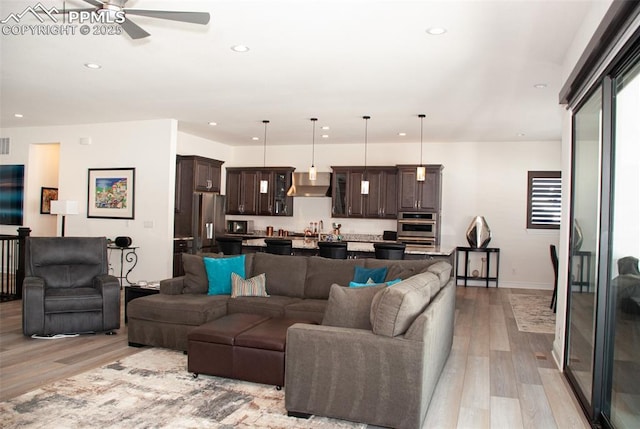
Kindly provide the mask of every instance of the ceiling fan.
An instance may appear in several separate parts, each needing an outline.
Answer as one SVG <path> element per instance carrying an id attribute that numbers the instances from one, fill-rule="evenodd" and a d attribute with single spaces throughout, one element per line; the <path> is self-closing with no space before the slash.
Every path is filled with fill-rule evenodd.
<path id="1" fill-rule="evenodd" d="M 210 14 L 206 12 L 193 12 L 173 11 L 149 10 L 125 8 L 126 0 L 82 0 L 85 2 L 91 4 L 94 8 L 64 9 L 62 13 L 77 12 L 95 12 L 106 13 L 113 17 L 120 17 L 124 16 L 124 19 L 115 20 L 132 39 L 141 39 L 151 35 L 132 21 L 128 19 L 128 15 L 136 15 L 197 24 L 206 25 L 210 19 Z"/>

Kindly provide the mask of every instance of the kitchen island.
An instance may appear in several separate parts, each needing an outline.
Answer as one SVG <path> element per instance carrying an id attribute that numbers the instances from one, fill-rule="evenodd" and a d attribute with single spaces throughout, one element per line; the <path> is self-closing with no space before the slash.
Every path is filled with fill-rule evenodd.
<path id="1" fill-rule="evenodd" d="M 442 259 L 448 261 L 454 267 L 455 250 L 456 246 L 443 246 L 443 245 L 432 247 L 407 245 L 405 252 L 405 259 Z M 396 243 L 396 241 L 383 240 L 371 241 L 355 241 L 347 240 L 347 250 L 349 258 L 374 258 L 374 242 L 389 243 Z M 310 256 L 317 255 L 318 247 L 316 238 L 304 238 L 280 237 L 284 239 L 291 239 L 293 251 L 295 255 L 301 255 Z M 247 238 L 243 240 L 243 253 L 250 253 L 263 251 L 266 246 L 264 238 Z"/>

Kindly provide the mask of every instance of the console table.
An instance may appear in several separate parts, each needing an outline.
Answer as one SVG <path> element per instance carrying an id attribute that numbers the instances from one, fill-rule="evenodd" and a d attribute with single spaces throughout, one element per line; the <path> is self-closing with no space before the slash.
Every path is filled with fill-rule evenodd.
<path id="1" fill-rule="evenodd" d="M 460 279 L 464 280 L 464 285 L 466 288 L 468 280 L 485 280 L 485 287 L 489 288 L 489 282 L 491 281 L 495 282 L 495 286 L 498 287 L 499 266 L 500 258 L 500 248 L 483 248 L 461 247 L 456 247 L 456 285 L 458 284 L 458 280 Z M 480 252 L 485 254 L 487 263 L 486 270 L 486 275 L 480 274 L 478 277 L 470 276 L 468 272 L 469 252 L 473 253 Z M 460 252 L 464 253 L 464 275 L 459 275 L 458 267 L 460 262 L 460 258 L 459 256 Z M 496 261 L 496 272 L 495 276 L 491 276 L 491 255 L 494 254 Z"/>
<path id="2" fill-rule="evenodd" d="M 137 264 L 138 258 L 136 251 L 137 247 L 121 247 L 112 245 L 108 245 L 109 252 L 109 256 L 113 250 L 120 251 L 120 275 L 116 277 L 119 279 L 121 287 L 123 286 L 123 280 L 126 280 L 127 284 L 131 284 L 127 277 Z M 125 261 L 130 264 L 130 268 L 124 274 Z"/>

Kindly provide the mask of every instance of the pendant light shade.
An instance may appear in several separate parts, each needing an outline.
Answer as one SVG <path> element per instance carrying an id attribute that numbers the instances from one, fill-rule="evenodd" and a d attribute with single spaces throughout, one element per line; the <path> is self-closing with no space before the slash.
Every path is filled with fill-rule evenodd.
<path id="1" fill-rule="evenodd" d="M 368 121 L 370 118 L 370 116 L 362 116 L 365 121 L 365 127 L 364 162 L 364 169 L 363 176 L 361 182 L 361 195 L 365 195 L 369 194 L 369 182 L 370 181 L 366 180 L 367 176 L 367 171 L 366 167 L 367 165 L 367 151 L 368 129 Z"/>
<path id="2" fill-rule="evenodd" d="M 423 121 L 426 115 L 422 114 L 417 115 L 420 119 L 420 164 L 417 168 L 416 173 L 416 181 L 425 181 L 426 177 L 426 168 L 423 164 L 423 159 L 422 155 L 423 151 Z"/>
<path id="3" fill-rule="evenodd" d="M 311 118 L 310 120 L 311 120 L 313 125 L 312 138 L 312 163 L 308 174 L 310 182 L 311 181 L 315 181 L 317 178 L 317 170 L 314 164 L 315 152 L 315 129 L 317 118 Z"/>
<path id="4" fill-rule="evenodd" d="M 264 132 L 263 155 L 263 167 L 266 167 L 266 154 L 267 134 L 267 125 L 268 125 L 270 121 L 268 120 L 263 120 L 264 126 Z M 260 187 L 260 193 L 265 195 L 268 191 L 268 181 L 266 180 L 260 180 L 259 189 Z"/>

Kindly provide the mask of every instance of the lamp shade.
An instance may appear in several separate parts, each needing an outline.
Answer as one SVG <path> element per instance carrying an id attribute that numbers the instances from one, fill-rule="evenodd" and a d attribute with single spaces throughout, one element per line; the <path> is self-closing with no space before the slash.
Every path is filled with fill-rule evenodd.
<path id="1" fill-rule="evenodd" d="M 70 215 L 74 215 L 79 213 L 78 208 L 78 202 L 71 200 L 52 200 L 50 206 L 50 214 Z"/>

